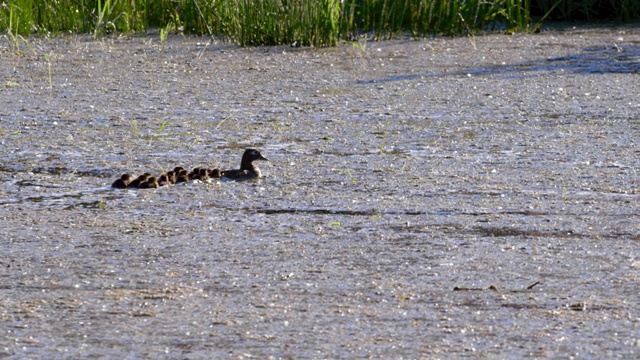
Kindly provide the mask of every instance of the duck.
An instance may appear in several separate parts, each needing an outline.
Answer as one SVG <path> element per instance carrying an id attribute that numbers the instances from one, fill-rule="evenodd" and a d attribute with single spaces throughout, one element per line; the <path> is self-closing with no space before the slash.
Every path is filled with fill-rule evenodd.
<path id="1" fill-rule="evenodd" d="M 128 187 L 133 188 L 138 188 L 140 184 L 146 181 L 151 175 L 150 173 L 144 173 L 140 175 L 135 179 L 133 180 L 128 184 Z"/>
<path id="2" fill-rule="evenodd" d="M 200 168 L 199 171 L 199 179 L 203 181 L 207 181 L 209 179 L 208 170 L 205 168 Z"/>
<path id="3" fill-rule="evenodd" d="M 167 174 L 168 173 L 164 173 L 160 175 L 157 181 L 159 186 L 166 186 L 171 184 L 169 177 Z"/>
<path id="4" fill-rule="evenodd" d="M 175 184 L 176 180 L 176 175 L 175 171 L 171 170 L 166 173 L 167 179 L 167 180 L 169 183 L 170 184 Z"/>
<path id="5" fill-rule="evenodd" d="M 127 188 L 132 178 L 130 174 L 126 173 L 121 175 L 118 179 L 113 182 L 112 187 L 114 188 L 118 188 L 123 189 Z"/>
<path id="6" fill-rule="evenodd" d="M 141 182 L 138 186 L 138 188 L 143 189 L 154 188 L 158 188 L 159 186 L 159 184 L 155 176 L 149 176 L 145 181 Z"/>
<path id="7" fill-rule="evenodd" d="M 188 173 L 186 169 L 183 169 L 179 171 L 176 176 L 176 180 L 175 183 L 177 183 L 186 182 L 190 180 Z"/>
<path id="8" fill-rule="evenodd" d="M 222 176 L 222 172 L 219 168 L 215 168 L 213 169 L 208 169 L 207 172 L 207 176 L 210 178 L 221 178 Z"/>
<path id="9" fill-rule="evenodd" d="M 252 161 L 270 161 L 257 150 L 255 149 L 246 149 L 243 154 L 241 162 L 240 169 L 236 169 L 226 170 L 221 171 L 221 177 L 234 180 L 247 180 L 256 179 L 262 177 L 262 175 L 259 169 Z"/>
<path id="10" fill-rule="evenodd" d="M 193 180 L 196 179 L 200 179 L 200 168 L 198 167 L 194 167 L 191 172 L 187 175 L 190 177 L 188 178 Z"/>

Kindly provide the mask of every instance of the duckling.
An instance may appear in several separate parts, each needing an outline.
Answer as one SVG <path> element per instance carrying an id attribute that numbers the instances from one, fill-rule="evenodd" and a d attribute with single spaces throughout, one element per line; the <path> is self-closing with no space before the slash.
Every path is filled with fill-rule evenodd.
<path id="1" fill-rule="evenodd" d="M 148 179 L 151 175 L 150 173 L 143 173 L 135 179 L 131 181 L 128 185 L 128 187 L 132 188 L 136 188 L 140 186 L 140 184 Z"/>
<path id="2" fill-rule="evenodd" d="M 127 188 L 129 184 L 131 181 L 131 175 L 127 173 L 121 175 L 121 177 L 114 181 L 112 185 L 113 188 L 118 188 L 122 189 Z"/>
<path id="3" fill-rule="evenodd" d="M 170 184 L 175 184 L 176 180 L 176 174 L 174 170 L 167 172 L 167 180 L 169 183 Z"/>
<path id="4" fill-rule="evenodd" d="M 209 179 L 209 177 L 207 169 L 203 168 L 200 168 L 199 171 L 199 175 L 198 175 L 200 180 L 205 181 Z"/>
<path id="5" fill-rule="evenodd" d="M 218 168 L 213 168 L 215 169 L 211 169 L 207 170 L 207 175 L 211 178 L 221 178 L 222 171 Z"/>
<path id="6" fill-rule="evenodd" d="M 184 169 L 183 168 L 178 174 L 176 178 L 176 183 L 186 182 L 190 180 L 190 178 L 186 170 Z"/>
<path id="7" fill-rule="evenodd" d="M 159 182 L 158 184 L 157 178 L 152 176 L 147 180 L 147 184 L 148 182 L 150 188 L 158 188 L 159 186 Z"/>
<path id="8" fill-rule="evenodd" d="M 161 174 L 157 181 L 159 186 L 166 186 L 171 184 L 167 175 L 168 174 L 162 173 L 164 174 Z"/>
<path id="9" fill-rule="evenodd" d="M 173 170 L 173 172 L 177 174 L 181 172 L 180 171 L 184 170 L 184 168 L 180 166 L 176 166 Z"/>
<path id="10" fill-rule="evenodd" d="M 139 184 L 138 188 L 142 189 L 153 188 L 158 188 L 159 186 L 157 179 L 153 176 L 150 176 L 144 181 Z"/>
<path id="11" fill-rule="evenodd" d="M 198 167 L 196 167 L 192 169 L 192 171 L 187 175 L 189 175 L 189 179 L 200 179 L 200 168 Z"/>
<path id="12" fill-rule="evenodd" d="M 258 160 L 266 161 L 270 161 L 262 155 L 258 150 L 254 149 L 246 149 L 242 157 L 240 169 L 225 170 L 221 172 L 222 177 L 230 179 L 239 180 L 247 180 L 260 178 L 262 176 L 260 171 L 258 167 L 252 162 Z"/>

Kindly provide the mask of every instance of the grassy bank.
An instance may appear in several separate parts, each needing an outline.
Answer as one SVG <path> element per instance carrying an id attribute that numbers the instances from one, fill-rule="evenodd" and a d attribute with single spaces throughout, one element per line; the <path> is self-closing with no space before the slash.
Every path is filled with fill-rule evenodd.
<path id="1" fill-rule="evenodd" d="M 435 35 L 460 35 L 486 29 L 499 28 L 508 31 L 527 31 L 535 27 L 530 16 L 532 9 L 540 16 L 557 13 L 570 18 L 573 11 L 579 14 L 592 14 L 583 2 L 568 0 L 345 0 L 162 0 L 155 1 L 143 0 L 13 0 L 0 5 L 0 30 L 12 36 L 29 34 L 92 33 L 97 37 L 103 34 L 141 32 L 151 28 L 160 28 L 165 33 L 171 31 L 218 36 L 241 45 L 299 44 L 303 45 L 326 46 L 334 45 L 340 40 L 350 40 L 365 32 L 377 38 L 388 38 L 400 33 L 408 33 L 416 37 Z M 619 0 L 617 8 L 606 8 L 614 13 L 608 15 L 624 20 L 640 17 L 640 4 L 635 0 Z M 592 4 L 600 6 L 598 0 L 592 0 Z"/>

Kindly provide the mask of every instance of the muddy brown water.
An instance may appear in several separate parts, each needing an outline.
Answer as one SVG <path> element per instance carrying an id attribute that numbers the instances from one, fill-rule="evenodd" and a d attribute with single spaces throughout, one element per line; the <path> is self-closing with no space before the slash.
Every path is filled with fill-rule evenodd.
<path id="1" fill-rule="evenodd" d="M 158 34 L 95 40 L 81 36 L 28 40 L 15 55 L 5 37 L 0 44 L 0 218 L 2 253 L 0 260 L 0 357 L 7 358 L 458 358 L 637 358 L 640 354 L 640 205 L 638 187 L 640 160 L 640 28 L 563 29 L 528 35 L 365 42 L 326 49 L 275 47 L 246 49 L 201 38 L 172 36 L 161 53 Z M 243 148 L 256 147 L 272 162 L 259 164 L 266 178 L 253 182 L 190 183 L 148 190 L 112 190 L 108 185 L 121 173 L 159 172 L 177 166 L 237 167 Z"/>

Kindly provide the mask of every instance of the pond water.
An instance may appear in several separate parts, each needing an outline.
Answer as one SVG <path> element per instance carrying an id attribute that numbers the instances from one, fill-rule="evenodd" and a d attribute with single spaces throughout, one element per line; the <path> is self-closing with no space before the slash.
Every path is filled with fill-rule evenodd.
<path id="1" fill-rule="evenodd" d="M 52 39 L 28 38 L 17 54 L 7 41 L 0 42 L 0 221 L 3 255 L 0 259 L 0 357 L 15 358 L 422 358 L 572 358 L 636 358 L 640 351 L 640 205 L 638 189 L 640 162 L 640 29 L 632 27 L 559 29 L 530 34 L 369 42 L 326 49 L 278 47 L 241 48 L 197 37 L 170 36 L 162 52 L 158 34 L 94 40 L 80 35 Z M 122 173 L 159 173 L 177 166 L 237 168 L 244 148 L 256 147 L 271 161 L 259 163 L 265 178 L 248 182 L 191 182 L 157 189 L 117 190 L 109 186 Z"/>

